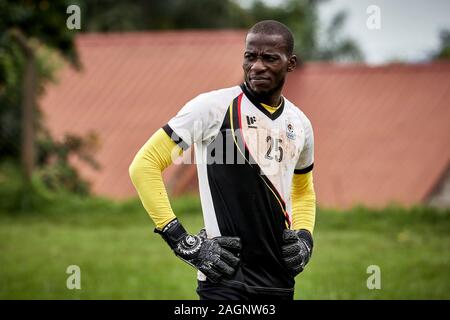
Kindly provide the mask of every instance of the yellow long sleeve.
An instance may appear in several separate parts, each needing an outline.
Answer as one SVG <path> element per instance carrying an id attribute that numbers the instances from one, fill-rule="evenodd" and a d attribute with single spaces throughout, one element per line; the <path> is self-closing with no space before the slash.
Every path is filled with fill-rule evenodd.
<path id="1" fill-rule="evenodd" d="M 314 188 L 312 171 L 305 174 L 294 174 L 292 186 L 292 229 L 296 230 L 305 229 L 313 233 L 315 221 L 316 209 L 316 198 Z"/>
<path id="2" fill-rule="evenodd" d="M 178 156 L 182 153 L 182 149 L 167 135 L 163 129 L 158 129 L 150 138 L 137 153 L 129 168 L 129 174 L 144 207 L 155 224 L 157 229 L 161 229 L 168 223 L 176 217 L 170 205 L 167 193 L 162 177 L 162 171 L 172 163 L 172 155 Z"/>

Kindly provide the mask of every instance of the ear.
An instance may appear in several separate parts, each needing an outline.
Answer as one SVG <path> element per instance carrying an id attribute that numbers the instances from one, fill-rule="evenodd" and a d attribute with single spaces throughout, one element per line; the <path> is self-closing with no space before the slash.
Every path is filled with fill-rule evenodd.
<path id="1" fill-rule="evenodd" d="M 293 55 L 289 57 L 288 61 L 287 72 L 291 72 L 292 71 L 296 68 L 297 64 L 297 56 L 295 55 Z"/>

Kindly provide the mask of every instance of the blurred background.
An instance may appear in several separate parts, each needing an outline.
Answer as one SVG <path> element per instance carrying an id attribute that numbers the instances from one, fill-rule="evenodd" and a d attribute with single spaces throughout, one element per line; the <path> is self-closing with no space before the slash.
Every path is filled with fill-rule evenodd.
<path id="1" fill-rule="evenodd" d="M 274 19 L 285 23 L 295 35 L 295 52 L 302 63 L 289 75 L 283 94 L 301 108 L 313 123 L 315 138 L 315 184 L 318 204 L 314 255 L 307 269 L 297 277 L 296 299 L 450 299 L 450 21 L 450 2 L 443 0 L 348 1 L 340 0 L 172 0 L 0 1 L 0 299 L 197 299 L 195 270 L 178 260 L 153 230 L 154 226 L 140 203 L 128 175 L 128 167 L 138 149 L 188 101 L 203 92 L 239 84 L 243 80 L 242 61 L 246 31 L 259 20 Z M 203 227 L 195 166 L 175 163 L 163 173 L 174 211 L 191 233 Z M 72 275 L 70 266 L 79 266 L 80 289 L 68 287 Z M 380 287 L 370 287 L 372 266 L 380 267 Z"/>

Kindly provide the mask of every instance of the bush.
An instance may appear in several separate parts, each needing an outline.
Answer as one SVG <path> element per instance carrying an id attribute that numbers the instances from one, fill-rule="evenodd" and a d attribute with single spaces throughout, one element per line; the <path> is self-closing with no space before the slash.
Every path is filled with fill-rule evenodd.
<path id="1" fill-rule="evenodd" d="M 36 176 L 34 176 L 29 184 L 24 183 L 24 180 L 18 166 L 11 162 L 7 161 L 0 164 L 0 197 L 2 200 L 0 203 L 0 210 L 10 212 L 28 212 L 34 209 L 46 207 L 47 205 L 51 203 L 52 195 L 42 183 L 42 181 Z"/>

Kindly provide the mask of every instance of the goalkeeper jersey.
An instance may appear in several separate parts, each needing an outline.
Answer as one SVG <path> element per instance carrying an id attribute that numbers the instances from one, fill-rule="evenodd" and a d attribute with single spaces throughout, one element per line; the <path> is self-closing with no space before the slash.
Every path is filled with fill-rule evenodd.
<path id="1" fill-rule="evenodd" d="M 313 167 L 313 153 L 314 141 L 311 123 L 301 110 L 284 97 L 276 111 L 272 113 L 262 106 L 260 101 L 242 83 L 242 85 L 201 94 L 186 104 L 162 129 L 180 146 L 184 149 L 194 146 L 203 216 L 208 237 L 223 236 L 239 236 L 242 244 L 241 264 L 233 279 L 224 282 L 231 286 L 244 286 L 247 290 L 278 292 L 293 290 L 294 280 L 284 265 L 281 256 L 282 236 L 283 230 L 291 226 L 291 187 L 293 175 L 311 171 Z M 204 280 L 204 275 L 199 271 L 198 280 Z"/>

